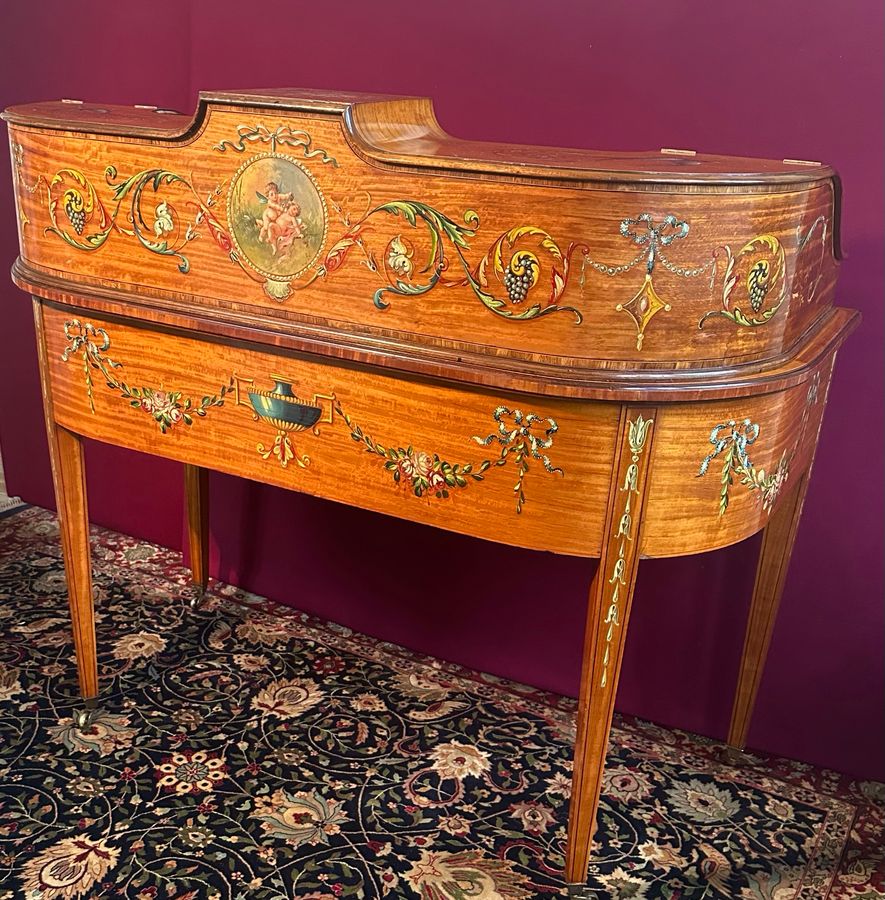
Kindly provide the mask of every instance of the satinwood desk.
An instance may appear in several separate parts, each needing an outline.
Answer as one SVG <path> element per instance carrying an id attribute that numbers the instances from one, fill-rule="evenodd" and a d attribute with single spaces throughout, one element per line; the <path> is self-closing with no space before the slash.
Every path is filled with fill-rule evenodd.
<path id="1" fill-rule="evenodd" d="M 70 99 L 7 109 L 21 250 L 12 278 L 33 297 L 41 373 L 82 695 L 94 703 L 98 689 L 82 437 L 87 437 L 184 462 L 193 576 L 200 588 L 207 587 L 207 469 L 215 469 L 512 545 L 601 559 L 587 608 L 566 877 L 577 893 L 585 880 L 607 743 L 638 560 L 708 551 L 765 531 L 728 740 L 739 748 L 744 742 L 813 460 L 836 352 L 858 315 L 832 305 L 839 255 L 839 183 L 832 169 L 817 163 L 706 156 L 687 150 L 615 153 L 469 142 L 445 134 L 426 99 L 298 91 L 203 94 L 193 118 L 162 109 L 98 106 Z"/>

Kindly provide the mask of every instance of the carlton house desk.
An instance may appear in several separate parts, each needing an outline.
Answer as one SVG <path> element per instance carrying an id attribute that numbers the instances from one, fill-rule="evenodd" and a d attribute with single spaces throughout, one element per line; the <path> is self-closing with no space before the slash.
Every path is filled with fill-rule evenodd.
<path id="1" fill-rule="evenodd" d="M 202 94 L 194 117 L 147 107 L 105 107 L 68 99 L 7 109 L 21 249 L 12 278 L 33 300 L 41 376 L 84 711 L 81 727 L 99 695 L 82 441 L 83 436 L 183 462 L 193 576 L 199 589 L 207 587 L 207 469 L 214 469 L 510 545 L 601 559 L 588 599 L 565 879 L 579 896 L 591 851 L 604 758 L 639 560 L 722 548 L 765 529 L 728 741 L 743 746 L 813 461 L 836 352 L 859 316 L 832 304 L 839 259 L 839 182 L 833 170 L 817 163 L 708 156 L 686 150 L 616 153 L 472 142 L 446 135 L 426 99 L 300 91 Z"/>

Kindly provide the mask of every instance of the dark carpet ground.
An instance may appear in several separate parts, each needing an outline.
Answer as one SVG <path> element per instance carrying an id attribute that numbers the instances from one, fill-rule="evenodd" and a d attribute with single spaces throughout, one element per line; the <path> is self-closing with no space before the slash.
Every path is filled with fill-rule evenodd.
<path id="1" fill-rule="evenodd" d="M 414 654 L 220 584 L 199 612 L 186 607 L 188 577 L 176 553 L 102 530 L 94 532 L 102 711 L 84 732 L 74 727 L 76 681 L 57 528 L 49 513 L 30 507 L 0 520 L 0 900 L 129 897 L 141 900 L 418 897 L 424 900 L 517 900 L 566 896 L 561 878 L 567 818 L 574 702 Z M 722 762 L 721 744 L 647 723 L 618 717 L 611 738 L 599 837 L 588 882 L 598 897 L 769 900 L 870 900 L 885 897 L 883 784 L 856 781 L 795 762 L 755 756 L 737 769 Z"/>

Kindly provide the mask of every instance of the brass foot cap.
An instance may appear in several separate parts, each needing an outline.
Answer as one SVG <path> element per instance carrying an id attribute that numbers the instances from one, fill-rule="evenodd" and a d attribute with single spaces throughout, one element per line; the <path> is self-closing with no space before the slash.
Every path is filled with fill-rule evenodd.
<path id="1" fill-rule="evenodd" d="M 84 708 L 74 711 L 73 716 L 75 726 L 80 730 L 87 728 L 97 712 L 97 700 L 93 698 L 84 700 Z"/>
<path id="2" fill-rule="evenodd" d="M 207 593 L 205 589 L 195 585 L 192 589 L 192 593 L 188 603 L 189 608 L 193 610 L 198 610 L 202 605 L 206 597 Z"/>
<path id="3" fill-rule="evenodd" d="M 758 759 L 751 754 L 741 749 L 728 745 L 726 745 L 718 751 L 717 755 L 720 761 L 725 764 L 736 767 L 743 767 L 752 766 L 758 763 Z"/>

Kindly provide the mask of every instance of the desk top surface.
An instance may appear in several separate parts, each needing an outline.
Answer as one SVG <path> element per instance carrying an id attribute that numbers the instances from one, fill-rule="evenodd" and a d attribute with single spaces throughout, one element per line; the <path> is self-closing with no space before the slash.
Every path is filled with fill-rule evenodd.
<path id="1" fill-rule="evenodd" d="M 5 110 L 4 119 L 20 125 L 102 134 L 130 135 L 161 140 L 177 140 L 198 132 L 210 107 L 245 105 L 270 110 L 347 115 L 347 132 L 366 152 L 381 161 L 459 170 L 511 171 L 514 167 L 529 168 L 534 175 L 592 181 L 663 182 L 674 184 L 769 185 L 803 183 L 831 179 L 835 172 L 818 161 L 765 159 L 698 153 L 692 150 L 603 151 L 466 140 L 448 135 L 439 124 L 429 98 L 291 88 L 234 92 L 201 92 L 196 112 L 192 116 L 160 107 L 107 105 L 67 99 L 18 105 Z"/>

